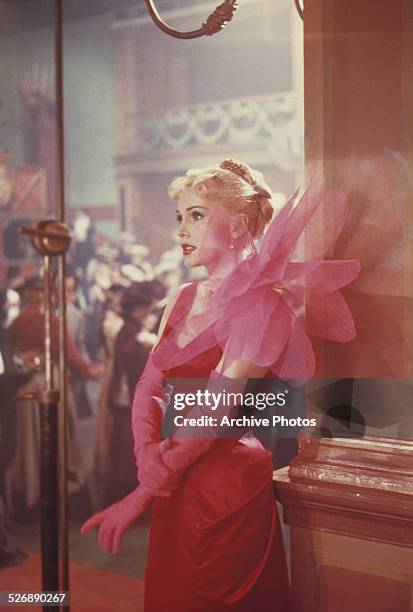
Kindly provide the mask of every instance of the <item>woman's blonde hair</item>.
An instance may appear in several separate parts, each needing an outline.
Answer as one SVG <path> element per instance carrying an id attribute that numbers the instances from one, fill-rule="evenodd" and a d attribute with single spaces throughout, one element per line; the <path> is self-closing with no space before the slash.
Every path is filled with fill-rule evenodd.
<path id="1" fill-rule="evenodd" d="M 261 237 L 265 228 L 271 219 L 274 211 L 271 202 L 271 191 L 260 172 L 252 169 L 246 164 L 230 159 L 226 159 L 218 165 L 201 169 L 191 169 L 187 171 L 186 175 L 175 178 L 170 184 L 168 193 L 171 199 L 177 200 L 184 189 L 193 187 L 198 196 L 205 199 L 217 199 L 224 207 L 233 212 L 246 215 L 247 221 L 247 228 L 254 239 Z"/>

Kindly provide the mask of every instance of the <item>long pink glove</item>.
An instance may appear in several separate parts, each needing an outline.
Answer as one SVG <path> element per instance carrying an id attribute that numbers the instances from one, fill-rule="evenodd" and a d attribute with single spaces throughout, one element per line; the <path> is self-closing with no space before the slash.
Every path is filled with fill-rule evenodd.
<path id="1" fill-rule="evenodd" d="M 171 491 L 176 487 L 187 468 L 198 460 L 204 453 L 208 451 L 215 442 L 224 433 L 220 427 L 198 428 L 191 431 L 186 428 L 179 428 L 172 439 L 159 443 L 153 443 L 148 448 L 148 452 L 140 456 L 141 462 L 139 473 L 140 482 L 144 485 L 149 484 L 154 488 Z M 207 388 L 210 392 L 218 393 L 224 389 L 229 393 L 241 393 L 245 390 L 246 381 L 228 378 L 213 371 L 210 378 Z M 222 416 L 227 415 L 231 412 L 232 406 L 226 406 L 221 403 L 216 410 L 203 406 L 198 405 L 185 415 L 188 418 L 197 418 L 204 415 L 217 417 L 219 423 Z"/>
<path id="2" fill-rule="evenodd" d="M 154 365 L 152 354 L 150 354 L 144 370 L 137 384 L 132 405 L 132 428 L 134 440 L 134 451 L 138 470 L 137 475 L 139 482 L 143 482 L 142 467 L 152 460 L 155 453 L 159 453 L 160 448 L 165 450 L 170 444 L 168 440 L 161 443 L 160 435 L 165 408 L 165 400 L 163 386 L 164 373 Z M 155 497 L 157 488 L 156 483 L 160 480 L 165 483 L 168 490 L 173 490 L 179 485 L 180 475 L 173 473 L 159 463 L 152 474 L 147 474 L 145 480 L 147 488 L 151 488 Z"/>
<path id="3" fill-rule="evenodd" d="M 132 427 L 134 439 L 134 451 L 137 464 L 139 467 L 142 452 L 144 452 L 147 446 L 156 443 L 160 443 L 160 434 L 163 416 L 163 409 L 162 409 L 164 397 L 163 390 L 163 373 L 154 365 L 152 354 L 149 355 L 145 368 L 137 384 L 132 405 Z"/>
<path id="4" fill-rule="evenodd" d="M 141 485 L 124 498 L 92 516 L 81 526 L 81 533 L 84 534 L 98 527 L 98 541 L 100 546 L 103 551 L 117 554 L 119 551 L 123 534 L 145 511 L 151 504 L 153 497 L 153 490 Z M 156 495 L 162 497 L 168 497 L 172 494 L 168 491 L 163 491 L 157 490 Z"/>

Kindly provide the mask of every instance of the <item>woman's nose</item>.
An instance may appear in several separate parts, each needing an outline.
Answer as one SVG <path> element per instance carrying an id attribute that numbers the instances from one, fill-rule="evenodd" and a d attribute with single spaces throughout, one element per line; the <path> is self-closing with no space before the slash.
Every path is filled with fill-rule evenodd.
<path id="1" fill-rule="evenodd" d="M 177 231 L 177 235 L 180 239 L 181 238 L 185 236 L 188 236 L 188 231 L 184 222 L 182 222 L 179 227 Z"/>

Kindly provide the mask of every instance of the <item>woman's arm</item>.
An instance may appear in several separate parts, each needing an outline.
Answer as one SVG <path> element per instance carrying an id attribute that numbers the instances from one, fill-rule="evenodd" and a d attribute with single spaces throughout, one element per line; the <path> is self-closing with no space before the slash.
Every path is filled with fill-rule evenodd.
<path id="1" fill-rule="evenodd" d="M 154 364 L 153 353 L 163 335 L 167 321 L 181 293 L 187 285 L 183 285 L 172 294 L 165 308 L 161 321 L 155 345 L 150 353 L 144 370 L 135 388 L 134 396 L 132 406 L 132 429 L 134 441 L 134 451 L 138 469 L 139 469 L 142 455 L 149 445 L 159 443 L 163 417 L 164 396 L 163 387 L 163 372 Z"/>
<path id="2" fill-rule="evenodd" d="M 146 483 L 153 488 L 159 487 L 163 490 L 172 490 L 168 488 L 167 477 L 173 475 L 179 484 L 186 470 L 211 448 L 214 444 L 224 433 L 224 428 L 219 427 L 202 428 L 203 435 L 198 434 L 200 430 L 195 427 L 192 431 L 183 427 L 179 428 L 173 437 L 164 442 L 150 445 L 142 462 L 139 473 L 141 482 Z M 261 367 L 250 361 L 240 360 L 228 366 L 223 374 L 219 373 L 219 369 L 224 361 L 224 355 L 217 367 L 212 373 L 206 389 L 216 394 L 226 391 L 226 398 L 229 393 L 236 394 L 243 393 L 249 378 L 263 378 L 269 369 Z M 219 405 L 214 412 L 209 408 L 196 406 L 184 415 L 188 418 L 195 418 L 203 415 L 216 416 L 218 421 L 225 415 L 229 416 L 236 405 L 235 400 L 233 405 Z M 233 433 L 236 440 L 244 434 L 243 429 Z"/>
<path id="3" fill-rule="evenodd" d="M 118 502 L 95 514 L 84 523 L 81 528 L 81 533 L 84 534 L 96 528 L 98 529 L 98 541 L 102 550 L 116 554 L 119 552 L 123 534 L 142 514 L 150 505 L 154 495 L 168 497 L 175 486 L 173 471 L 164 468 L 164 481 L 169 486 L 167 491 L 158 486 L 154 492 L 147 484 L 140 484 L 129 494 Z M 162 420 L 162 412 L 161 405 L 163 398 L 162 385 L 163 373 L 153 363 L 151 354 L 149 356 L 145 369 L 136 387 L 132 409 L 132 424 L 134 439 L 134 448 L 137 461 L 139 463 L 147 448 L 161 448 L 160 437 L 160 431 Z M 179 289 L 172 297 L 166 308 L 161 322 L 158 339 L 162 336 L 169 314 L 180 293 Z"/>
<path id="4" fill-rule="evenodd" d="M 134 491 L 117 503 L 96 514 L 81 527 L 82 534 L 98 527 L 98 539 L 102 549 L 115 553 L 119 551 L 122 537 L 127 528 L 134 523 L 150 504 L 154 496 L 167 497 L 178 487 L 186 470 L 206 452 L 218 438 L 213 436 L 207 438 L 175 436 L 161 442 L 160 433 L 163 415 L 162 411 L 163 391 L 162 386 L 163 374 L 154 364 L 150 355 L 144 372 L 136 388 L 132 411 L 132 423 L 134 438 L 134 448 L 139 468 L 139 485 Z M 214 371 L 209 382 L 214 386 L 218 384 L 232 391 L 242 392 L 249 377 L 259 378 L 265 375 L 267 370 L 247 361 L 239 361 L 228 367 L 223 374 Z M 158 337 L 162 336 L 167 319 L 180 292 L 177 292 L 164 315 Z M 199 407 L 194 407 L 189 416 L 196 413 Z"/>
<path id="5" fill-rule="evenodd" d="M 134 448 L 138 469 L 138 480 L 155 491 L 159 488 L 171 491 L 179 486 L 185 470 L 210 448 L 216 439 L 223 434 L 223 429 L 218 427 L 209 431 L 203 430 L 205 437 L 200 435 L 200 429 L 191 431 L 181 427 L 173 437 L 161 442 L 160 434 L 163 416 L 163 375 L 155 366 L 150 355 L 145 371 L 136 388 L 132 411 L 132 425 L 134 437 Z M 210 392 L 219 393 L 225 390 L 234 393 L 242 393 L 249 378 L 263 378 L 268 370 L 248 360 L 238 360 L 223 369 L 227 354 L 231 348 L 231 338 L 227 343 L 220 361 L 212 375 L 207 387 Z M 205 415 L 218 417 L 230 413 L 232 406 L 218 406 L 214 413 L 203 406 L 196 406 L 184 416 L 190 418 Z M 181 288 L 169 303 L 162 320 L 158 338 L 162 337 L 166 323 L 181 292 Z"/>

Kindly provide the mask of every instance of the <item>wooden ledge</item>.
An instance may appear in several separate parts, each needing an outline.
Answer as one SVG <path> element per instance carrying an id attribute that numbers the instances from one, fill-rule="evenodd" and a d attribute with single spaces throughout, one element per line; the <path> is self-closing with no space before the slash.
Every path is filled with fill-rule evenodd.
<path id="1" fill-rule="evenodd" d="M 290 466 L 274 472 L 274 483 L 276 496 L 284 508 L 285 521 L 292 526 L 302 527 L 407 546 L 413 546 L 413 442 L 372 438 L 357 439 L 331 438 L 306 438 L 299 439 L 300 448 L 299 453 Z"/>

